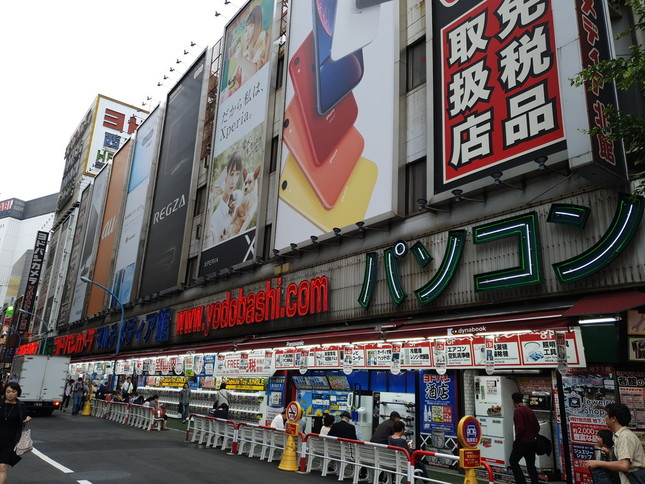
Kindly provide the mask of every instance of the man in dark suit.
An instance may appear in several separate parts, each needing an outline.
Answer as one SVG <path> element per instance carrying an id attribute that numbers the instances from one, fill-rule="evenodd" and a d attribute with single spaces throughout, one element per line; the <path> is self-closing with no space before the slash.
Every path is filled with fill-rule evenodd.
<path id="1" fill-rule="evenodd" d="M 330 430 L 328 435 L 331 436 L 355 440 L 359 440 L 357 438 L 356 431 L 354 425 L 350 424 L 351 416 L 349 412 L 343 411 L 340 415 L 341 420 L 338 422 L 333 424 Z"/>

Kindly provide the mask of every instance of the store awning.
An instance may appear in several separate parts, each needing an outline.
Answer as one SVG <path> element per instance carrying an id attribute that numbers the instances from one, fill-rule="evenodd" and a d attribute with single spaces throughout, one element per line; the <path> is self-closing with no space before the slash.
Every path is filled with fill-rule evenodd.
<path id="1" fill-rule="evenodd" d="M 618 313 L 644 305 L 645 305 L 645 293 L 637 291 L 625 291 L 623 292 L 592 295 L 584 297 L 570 308 L 563 313 L 565 316 L 596 315 L 600 315 Z"/>
<path id="2" fill-rule="evenodd" d="M 559 311 L 537 312 L 510 314 L 488 317 L 481 317 L 477 318 L 410 325 L 406 324 L 392 331 L 387 331 L 388 339 L 400 339 L 422 337 L 457 336 L 469 334 L 510 332 L 519 331 L 538 331 L 550 329 L 554 330 L 566 328 L 571 326 L 571 321 L 564 317 L 563 312 Z"/>
<path id="3" fill-rule="evenodd" d="M 564 317 L 562 310 L 554 311 L 532 312 L 473 318 L 460 320 L 430 321 L 416 324 L 392 321 L 387 323 L 375 323 L 373 327 L 341 331 L 336 330 L 308 334 L 292 335 L 285 337 L 278 337 L 260 338 L 238 343 L 237 350 L 244 350 L 290 346 L 327 345 L 349 343 L 403 339 L 424 337 L 457 336 L 470 334 L 500 332 L 554 330 L 567 328 L 571 325 L 571 321 Z"/>

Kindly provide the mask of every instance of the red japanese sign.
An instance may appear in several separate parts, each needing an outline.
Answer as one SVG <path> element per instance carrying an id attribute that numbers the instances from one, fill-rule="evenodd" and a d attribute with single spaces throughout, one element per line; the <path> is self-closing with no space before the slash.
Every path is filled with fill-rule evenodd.
<path id="1" fill-rule="evenodd" d="M 530 2 L 515 2 L 507 0 L 489 0 L 484 2 L 463 3 L 450 8 L 434 2 L 435 38 L 440 40 L 435 48 L 435 58 L 441 60 L 435 73 L 436 83 L 439 88 L 436 121 L 441 130 L 441 142 L 436 156 L 441 163 L 438 190 L 447 189 L 450 183 L 468 181 L 482 176 L 481 172 L 506 162 L 515 164 L 534 159 L 538 149 L 543 154 L 562 150 L 565 144 L 554 145 L 564 139 L 553 17 L 550 0 L 537 0 Z M 464 9 L 475 4 L 469 11 Z"/>
<path id="2" fill-rule="evenodd" d="M 481 465 L 481 453 L 479 449 L 473 449 L 463 448 L 459 450 L 460 456 L 460 467 L 465 469 L 474 468 L 479 468 Z"/>

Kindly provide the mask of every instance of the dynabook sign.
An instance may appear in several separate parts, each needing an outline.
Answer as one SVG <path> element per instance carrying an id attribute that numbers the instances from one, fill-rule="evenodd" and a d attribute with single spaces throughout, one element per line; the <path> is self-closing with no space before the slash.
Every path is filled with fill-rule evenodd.
<path id="1" fill-rule="evenodd" d="M 176 320 L 176 335 L 202 333 L 206 336 L 212 331 L 239 325 L 258 323 L 283 318 L 290 318 L 298 316 L 304 316 L 328 311 L 328 302 L 329 282 L 326 275 L 309 280 L 304 280 L 297 283 L 290 283 L 282 288 L 282 277 L 277 277 L 275 287 L 270 280 L 265 282 L 265 290 L 245 294 L 244 288 L 237 289 L 237 296 L 231 297 L 231 291 L 227 291 L 225 300 L 196 307 L 178 312 Z"/>

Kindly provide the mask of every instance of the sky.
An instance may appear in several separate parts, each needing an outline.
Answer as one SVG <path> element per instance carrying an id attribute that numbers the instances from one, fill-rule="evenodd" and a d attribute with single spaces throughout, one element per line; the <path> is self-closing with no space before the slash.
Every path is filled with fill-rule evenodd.
<path id="1" fill-rule="evenodd" d="M 12 198 L 30 200 L 59 191 L 64 164 L 65 149 L 73 133 L 97 95 L 101 94 L 132 105 L 153 108 L 163 100 L 168 92 L 203 49 L 213 45 L 222 37 L 225 25 L 246 1 L 204 0 L 185 0 L 181 2 L 166 0 L 111 0 L 107 2 L 91 0 L 0 1 L 0 48 L 2 63 L 0 89 L 0 137 L 2 149 L 0 153 L 0 201 Z M 164 74 L 171 78 L 163 81 Z"/>

